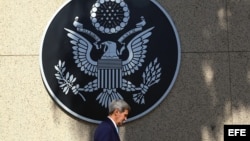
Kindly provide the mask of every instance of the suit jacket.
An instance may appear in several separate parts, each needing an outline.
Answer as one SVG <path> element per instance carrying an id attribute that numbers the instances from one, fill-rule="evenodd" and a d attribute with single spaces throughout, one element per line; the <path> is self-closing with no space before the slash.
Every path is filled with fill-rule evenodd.
<path id="1" fill-rule="evenodd" d="M 113 123 L 108 117 L 107 119 L 105 119 L 101 124 L 100 123 L 96 129 L 94 136 L 94 141 L 120 141 L 120 139 L 114 124 Z"/>

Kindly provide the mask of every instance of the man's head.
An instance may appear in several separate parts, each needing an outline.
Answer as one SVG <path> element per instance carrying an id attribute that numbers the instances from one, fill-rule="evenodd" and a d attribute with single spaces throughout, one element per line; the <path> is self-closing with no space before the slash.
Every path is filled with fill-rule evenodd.
<path id="1" fill-rule="evenodd" d="M 131 107 L 123 100 L 116 100 L 112 101 L 109 105 L 109 117 L 110 117 L 114 120 L 117 125 L 117 126 L 121 126 L 127 119 L 129 113 L 131 109 Z"/>

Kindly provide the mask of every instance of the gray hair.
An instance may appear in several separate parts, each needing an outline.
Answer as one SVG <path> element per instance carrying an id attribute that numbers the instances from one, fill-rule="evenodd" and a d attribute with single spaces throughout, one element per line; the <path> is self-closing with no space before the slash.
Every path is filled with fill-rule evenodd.
<path id="1" fill-rule="evenodd" d="M 127 103 L 123 100 L 113 100 L 109 105 L 109 114 L 111 114 L 116 110 L 114 109 L 118 109 L 120 112 L 124 112 L 126 110 L 130 111 L 131 109 L 131 108 L 128 103 Z"/>

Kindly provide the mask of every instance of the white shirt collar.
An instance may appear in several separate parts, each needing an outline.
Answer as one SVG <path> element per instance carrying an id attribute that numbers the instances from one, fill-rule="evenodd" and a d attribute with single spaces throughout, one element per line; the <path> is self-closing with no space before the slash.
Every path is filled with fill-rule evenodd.
<path id="1" fill-rule="evenodd" d="M 118 128 L 116 124 L 112 118 L 108 116 L 109 119 L 111 120 L 115 127 L 118 133 Z"/>

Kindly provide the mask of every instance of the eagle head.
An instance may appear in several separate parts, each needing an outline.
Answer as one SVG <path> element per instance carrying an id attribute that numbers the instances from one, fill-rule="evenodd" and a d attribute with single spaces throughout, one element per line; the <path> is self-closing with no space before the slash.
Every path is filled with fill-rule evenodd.
<path id="1" fill-rule="evenodd" d="M 101 58 L 102 59 L 117 59 L 119 58 L 117 54 L 117 44 L 115 42 L 111 41 L 105 41 L 101 43 L 99 48 L 102 49 L 103 49 L 104 53 Z"/>

